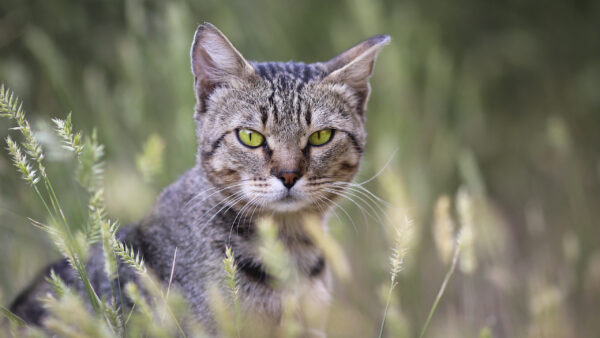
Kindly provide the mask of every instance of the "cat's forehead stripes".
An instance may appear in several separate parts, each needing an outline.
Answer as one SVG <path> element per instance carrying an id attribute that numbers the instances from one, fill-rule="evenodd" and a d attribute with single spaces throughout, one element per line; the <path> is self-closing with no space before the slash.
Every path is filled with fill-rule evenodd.
<path id="1" fill-rule="evenodd" d="M 289 89 L 301 89 L 304 84 L 312 80 L 322 79 L 327 73 L 325 67 L 319 64 L 307 64 L 300 62 L 295 62 L 291 61 L 286 63 L 279 62 L 252 63 L 257 75 L 271 82 L 275 82 L 280 79 L 285 80 L 286 84 L 293 87 Z"/>
<path id="2" fill-rule="evenodd" d="M 311 124 L 312 114 L 303 97 L 302 90 L 308 82 L 322 79 L 327 73 L 323 66 L 319 64 L 308 64 L 297 62 L 270 62 L 266 63 L 252 63 L 255 73 L 268 83 L 271 91 L 268 99 L 269 109 L 261 111 L 261 119 L 266 126 L 268 120 L 272 122 L 271 128 L 276 129 L 283 128 L 287 131 L 282 136 L 296 137 L 299 135 L 292 135 L 303 131 L 304 127 Z M 298 128 L 292 128 L 295 124 Z"/>

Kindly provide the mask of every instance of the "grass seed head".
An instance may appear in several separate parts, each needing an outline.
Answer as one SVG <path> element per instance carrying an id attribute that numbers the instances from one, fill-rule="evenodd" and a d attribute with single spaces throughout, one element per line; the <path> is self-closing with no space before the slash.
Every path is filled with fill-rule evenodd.
<path id="1" fill-rule="evenodd" d="M 450 207 L 451 203 L 450 199 L 446 194 L 438 198 L 435 205 L 435 209 L 433 231 L 433 236 L 437 251 L 441 261 L 447 264 L 450 262 L 455 243 L 454 231 L 455 225 L 450 213 Z"/>

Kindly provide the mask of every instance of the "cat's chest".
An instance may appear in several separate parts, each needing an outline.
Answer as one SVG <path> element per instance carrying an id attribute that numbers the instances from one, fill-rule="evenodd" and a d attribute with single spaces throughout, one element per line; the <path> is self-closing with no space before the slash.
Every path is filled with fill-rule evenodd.
<path id="1" fill-rule="evenodd" d="M 287 223 L 277 223 L 278 234 L 276 238 L 270 238 L 276 242 L 269 243 L 269 238 L 258 238 L 254 241 L 244 243 L 239 249 L 248 254 L 239 258 L 237 262 L 241 279 L 242 289 L 246 290 L 245 297 L 245 303 L 250 313 L 257 313 L 262 317 L 266 317 L 269 323 L 278 324 L 286 320 L 286 316 L 291 316 L 305 324 L 317 322 L 308 326 L 320 327 L 319 323 L 325 318 L 330 300 L 331 278 L 323 252 L 318 248 L 307 234 L 302 229 L 302 225 L 286 219 Z"/>
<path id="2" fill-rule="evenodd" d="M 266 286 L 262 284 L 255 284 L 251 292 L 245 294 L 242 301 L 247 317 L 251 322 L 258 323 L 260 332 L 268 332 L 275 337 L 280 336 L 282 327 L 299 326 L 306 337 L 322 337 L 324 331 L 331 299 L 331 277 L 328 269 L 324 268 L 322 275 L 316 277 L 296 276 L 282 284 L 271 286 Z"/>

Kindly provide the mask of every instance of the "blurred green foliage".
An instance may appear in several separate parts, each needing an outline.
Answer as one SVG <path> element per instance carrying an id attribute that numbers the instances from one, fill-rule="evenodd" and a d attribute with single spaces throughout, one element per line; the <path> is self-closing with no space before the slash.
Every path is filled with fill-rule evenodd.
<path id="1" fill-rule="evenodd" d="M 64 151 L 50 132 L 50 117 L 64 117 L 72 110 L 74 125 L 89 132 L 95 127 L 107 153 L 106 189 L 109 212 L 124 223 L 136 221 L 148 211 L 157 193 L 194 163 L 196 145 L 192 115 L 194 100 L 188 53 L 195 26 L 206 20 L 220 28 L 249 60 L 325 61 L 358 41 L 380 32 L 392 35 L 392 44 L 381 53 L 372 82 L 373 89 L 368 112 L 369 145 L 358 182 L 375 175 L 398 150 L 383 174 L 365 186 L 392 202 L 415 220 L 416 237 L 399 280 L 387 325 L 390 336 L 417 335 L 448 266 L 437 256 L 432 231 L 434 203 L 440 195 L 454 196 L 461 185 L 473 194 L 475 263 L 472 271 L 461 271 L 450 284 L 430 328 L 430 336 L 542 336 L 592 336 L 600 333 L 600 252 L 598 223 L 600 198 L 600 2 L 594 1 L 406 1 L 173 1 L 143 0 L 81 1 L 3 0 L 0 4 L 0 80 L 25 100 L 25 108 L 52 162 L 49 170 L 69 217 L 82 223 L 87 213 Z M 357 226 L 356 232 L 342 211 L 332 218 L 332 233 L 342 244 L 352 264 L 352 280 L 337 284 L 327 332 L 333 337 L 375 337 L 383 309 L 391 243 L 384 222 L 361 216 L 358 207 L 345 203 Z M 59 256 L 41 232 L 30 225 L 26 217 L 43 217 L 44 211 L 10 164 L 7 151 L 0 151 L 0 291 L 6 304 L 46 264 Z M 8 122 L 0 119 L 0 138 L 9 135 Z"/>

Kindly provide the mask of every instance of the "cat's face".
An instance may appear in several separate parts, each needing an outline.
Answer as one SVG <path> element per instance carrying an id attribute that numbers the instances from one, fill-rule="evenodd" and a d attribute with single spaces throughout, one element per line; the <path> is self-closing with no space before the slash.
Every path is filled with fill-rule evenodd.
<path id="1" fill-rule="evenodd" d="M 366 139 L 364 114 L 369 93 L 368 81 L 377 52 L 389 41 L 389 37 L 379 36 L 369 39 L 328 62 L 308 65 L 300 63 L 248 63 L 213 25 L 206 24 L 199 27 L 192 48 L 192 68 L 194 73 L 197 98 L 196 115 L 199 145 L 198 162 L 216 187 L 222 190 L 229 202 L 248 209 L 261 207 L 274 212 L 293 212 L 306 209 L 323 210 L 344 190 L 343 183 L 351 181 L 357 171 Z"/>

